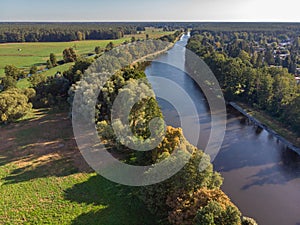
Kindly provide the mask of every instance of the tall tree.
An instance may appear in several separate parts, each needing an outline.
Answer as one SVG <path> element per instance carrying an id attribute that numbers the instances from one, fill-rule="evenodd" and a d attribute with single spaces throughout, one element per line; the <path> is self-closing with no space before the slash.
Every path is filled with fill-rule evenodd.
<path id="1" fill-rule="evenodd" d="M 51 53 L 49 58 L 51 59 L 49 59 L 53 67 L 57 66 L 57 62 L 56 55 L 53 53 Z"/>
<path id="2" fill-rule="evenodd" d="M 106 47 L 105 50 L 108 51 L 112 50 L 114 47 L 114 43 L 113 42 L 109 42 Z"/>
<path id="3" fill-rule="evenodd" d="M 18 80 L 20 77 L 21 72 L 16 66 L 12 65 L 8 65 L 6 66 L 5 67 L 5 74 L 7 77 L 11 77 L 16 80 Z"/>
<path id="4" fill-rule="evenodd" d="M 282 61 L 279 54 L 277 54 L 275 58 L 275 65 L 278 66 L 282 66 Z"/>
<path id="5" fill-rule="evenodd" d="M 72 48 L 68 48 L 63 51 L 63 56 L 64 60 L 67 64 L 69 62 L 73 62 L 77 61 L 78 57 L 74 49 Z"/>
<path id="6" fill-rule="evenodd" d="M 37 65 L 36 67 L 35 65 L 31 67 L 30 70 L 30 74 L 32 74 L 32 75 L 37 73 L 38 70 Z"/>
<path id="7" fill-rule="evenodd" d="M 258 53 L 258 55 L 256 63 L 256 67 L 259 68 L 263 66 L 263 54 L 262 53 Z"/>
<path id="8" fill-rule="evenodd" d="M 268 65 L 274 65 L 275 63 L 274 57 L 272 52 L 271 49 L 268 49 L 266 52 L 265 56 L 265 60 Z"/>
<path id="9" fill-rule="evenodd" d="M 94 51 L 95 51 L 96 54 L 100 54 L 102 50 L 100 46 L 96 46 Z"/>

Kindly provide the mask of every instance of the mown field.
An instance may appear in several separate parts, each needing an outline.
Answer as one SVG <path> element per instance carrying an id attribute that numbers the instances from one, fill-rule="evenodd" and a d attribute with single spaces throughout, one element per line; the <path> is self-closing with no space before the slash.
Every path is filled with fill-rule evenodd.
<path id="1" fill-rule="evenodd" d="M 157 224 L 155 217 L 148 212 L 140 201 L 134 195 L 134 189 L 113 183 L 93 173 L 85 163 L 77 148 L 73 137 L 70 119 L 67 112 L 50 112 L 46 110 L 35 111 L 27 120 L 18 123 L 0 127 L 0 138 L 1 142 L 0 149 L 0 224 L 70 224 L 141 225 L 153 225 Z"/>
<path id="2" fill-rule="evenodd" d="M 0 77 L 4 75 L 4 70 L 5 66 L 11 64 L 21 68 L 29 69 L 32 65 L 40 66 L 44 65 L 49 58 L 50 53 L 54 53 L 57 57 L 58 61 L 62 59 L 62 53 L 65 48 L 72 47 L 76 50 L 78 54 L 83 55 L 93 53 L 96 46 L 99 46 L 103 48 L 111 41 L 116 45 L 120 44 L 127 40 L 130 41 L 132 36 L 135 36 L 138 40 L 138 38 L 145 39 L 147 33 L 150 38 L 157 38 L 174 32 L 165 32 L 159 29 L 149 29 L 144 32 L 134 35 L 128 35 L 123 38 L 116 40 L 99 40 L 101 41 L 93 40 L 84 41 L 66 42 L 32 43 L 16 43 L 0 44 Z M 23 51 L 19 51 L 20 48 Z"/>

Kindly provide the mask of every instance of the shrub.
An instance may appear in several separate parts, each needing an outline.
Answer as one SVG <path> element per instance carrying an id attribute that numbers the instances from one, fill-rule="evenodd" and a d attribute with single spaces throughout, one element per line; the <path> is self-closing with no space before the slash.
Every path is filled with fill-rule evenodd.
<path id="1" fill-rule="evenodd" d="M 42 74 L 34 74 L 28 78 L 29 82 L 30 82 L 32 87 L 36 87 L 39 84 L 46 81 L 47 79 L 46 75 Z"/>
<path id="2" fill-rule="evenodd" d="M 68 80 L 61 76 L 57 76 L 55 77 L 49 77 L 47 80 L 40 83 L 35 87 L 36 95 L 33 99 L 33 103 L 35 108 L 58 106 L 58 107 L 63 106 L 67 104 L 68 92 L 70 85 Z"/>
<path id="3" fill-rule="evenodd" d="M 217 202 L 220 207 L 224 210 L 228 208 L 228 213 L 226 210 L 222 215 L 222 220 L 230 220 L 231 216 L 230 215 L 235 213 L 236 211 L 240 214 L 236 207 L 232 204 L 229 198 L 219 189 L 215 189 L 201 188 L 196 191 L 192 193 L 185 192 L 184 190 L 179 190 L 171 195 L 169 195 L 167 201 L 167 205 L 173 210 L 169 212 L 168 218 L 171 224 L 180 225 L 188 225 L 192 224 L 195 219 L 196 215 L 201 211 L 201 221 L 203 222 L 204 219 L 210 218 L 209 214 L 206 211 L 200 210 L 208 206 L 209 202 L 213 201 Z M 231 213 L 232 209 L 235 212 Z M 209 224 L 208 222 L 204 224 Z"/>
<path id="4" fill-rule="evenodd" d="M 12 77 L 10 76 L 6 76 L 2 78 L 2 80 L 1 84 L 3 88 L 3 90 L 7 90 L 12 88 L 16 88 L 17 81 Z"/>
<path id="5" fill-rule="evenodd" d="M 1 93 L 0 94 L 0 121 L 3 123 L 11 122 L 16 120 L 22 117 L 27 114 L 30 109 L 32 108 L 32 104 L 28 102 L 28 97 L 19 90 L 17 89 L 10 89 Z"/>
<path id="6" fill-rule="evenodd" d="M 231 205 L 223 207 L 218 201 L 210 201 L 204 208 L 203 206 L 200 210 L 199 209 L 195 218 L 195 225 L 241 225 L 241 220 L 240 218 L 241 214 L 237 208 Z"/>
<path id="7" fill-rule="evenodd" d="M 26 88 L 28 89 L 24 89 L 23 93 L 25 94 L 30 101 L 32 101 L 36 95 L 36 93 L 35 89 L 31 88 Z"/>
<path id="8" fill-rule="evenodd" d="M 66 48 L 63 52 L 63 58 L 65 63 L 72 62 L 73 62 L 77 61 L 78 57 L 74 49 L 72 48 Z M 50 60 L 51 64 L 53 63 Z"/>

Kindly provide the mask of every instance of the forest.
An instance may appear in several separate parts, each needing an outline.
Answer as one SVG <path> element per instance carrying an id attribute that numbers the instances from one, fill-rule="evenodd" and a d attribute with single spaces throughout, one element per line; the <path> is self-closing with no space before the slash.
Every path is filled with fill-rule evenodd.
<path id="1" fill-rule="evenodd" d="M 162 28 L 166 31 L 173 31 L 180 28 L 179 25 L 171 24 L 149 23 L 24 23 L 2 23 L 0 25 L 0 43 L 19 42 L 62 42 L 71 41 L 94 40 L 109 40 L 122 38 L 124 35 L 135 34 L 141 31 L 144 31 L 146 27 Z"/>
<path id="2" fill-rule="evenodd" d="M 236 101 L 245 103 L 253 107 L 264 111 L 284 124 L 296 132 L 300 131 L 300 113 L 299 109 L 300 95 L 300 87 L 297 83 L 296 78 L 300 70 L 299 37 L 296 32 L 287 33 L 280 31 L 267 31 L 263 32 L 253 31 L 233 32 L 235 31 L 213 31 L 193 30 L 191 38 L 187 47 L 198 55 L 204 60 L 214 73 L 217 78 L 224 93 L 227 101 Z"/>
<path id="3" fill-rule="evenodd" d="M 0 23 L 0 43 L 13 42 L 59 42 L 72 41 L 93 40 L 118 39 L 124 36 L 124 34 L 134 34 L 140 29 L 144 29 L 133 25 L 128 25 L 122 26 L 119 24 L 112 24 L 82 23 L 16 23 Z"/>

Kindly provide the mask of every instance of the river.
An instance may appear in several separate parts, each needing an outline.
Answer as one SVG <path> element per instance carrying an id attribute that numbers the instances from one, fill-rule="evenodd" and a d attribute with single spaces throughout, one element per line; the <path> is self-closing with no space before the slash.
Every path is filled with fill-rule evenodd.
<path id="1" fill-rule="evenodd" d="M 284 145 L 274 137 L 264 130 L 257 129 L 254 125 L 247 123 L 247 121 L 240 113 L 233 109 L 228 109 L 227 118 L 227 128 L 223 144 L 219 153 L 213 162 L 215 170 L 219 171 L 224 178 L 224 183 L 222 189 L 232 200 L 239 208 L 244 215 L 252 217 L 261 225 L 300 225 L 300 167 L 295 153 L 286 149 Z M 188 130 L 184 130 L 184 135 L 188 137 L 198 125 L 202 128 L 197 146 L 202 149 L 206 146 L 209 135 L 210 125 L 210 117 L 209 108 L 206 99 L 200 89 L 188 75 L 178 68 L 184 68 L 185 52 L 182 48 L 177 48 L 178 45 L 185 46 L 189 38 L 189 35 L 184 35 L 171 50 L 157 58 L 160 62 L 154 62 L 144 70 L 155 92 L 160 88 L 158 84 L 152 81 L 151 77 L 158 76 L 167 78 L 175 82 L 183 88 L 189 95 L 195 104 L 198 112 L 198 120 Z M 163 112 L 167 124 L 176 127 L 180 126 L 179 116 L 175 109 L 171 104 L 164 100 L 158 99 L 159 104 Z M 176 63 L 177 69 L 167 64 L 168 62 Z M 177 91 L 173 89 L 169 91 L 176 95 Z M 185 104 L 185 102 L 178 102 L 178 104 Z M 177 101 L 183 101 L 179 97 Z M 188 117 L 193 115 L 183 115 Z"/>

